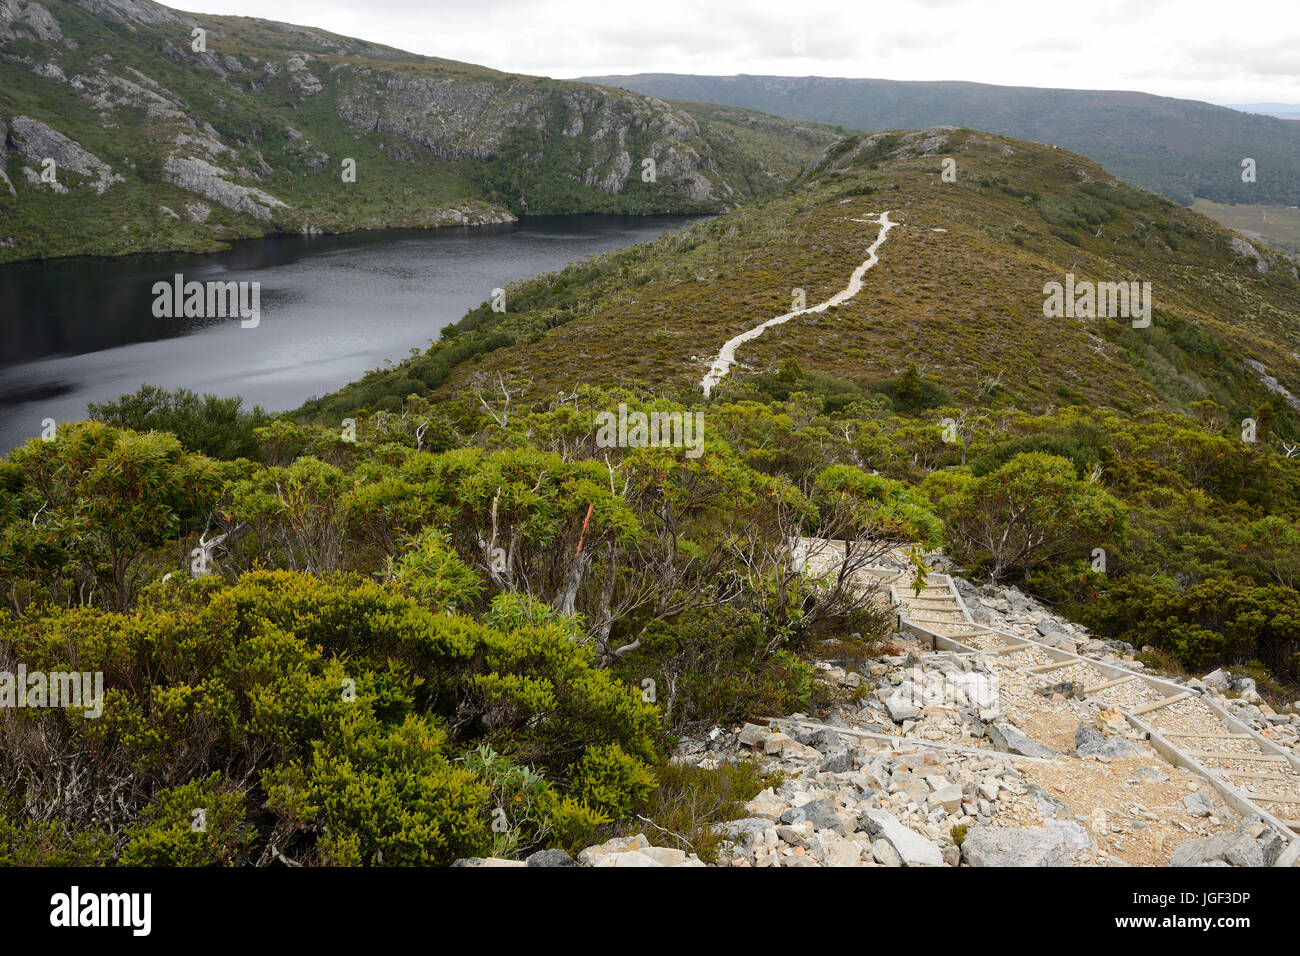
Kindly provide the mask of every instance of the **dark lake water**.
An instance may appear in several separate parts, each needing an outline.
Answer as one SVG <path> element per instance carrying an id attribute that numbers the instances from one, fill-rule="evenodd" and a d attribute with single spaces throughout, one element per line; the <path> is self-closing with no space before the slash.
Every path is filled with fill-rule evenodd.
<path id="1" fill-rule="evenodd" d="M 246 407 L 258 404 L 272 412 L 294 408 L 310 397 L 330 392 L 390 359 L 396 361 L 437 339 L 440 331 L 510 281 L 554 270 L 575 260 L 646 241 L 693 221 L 686 217 L 527 217 L 513 224 L 431 230 L 387 230 L 326 237 L 277 237 L 239 242 L 228 252 L 207 255 L 177 254 L 10 264 L 0 268 L 0 455 L 40 434 L 42 419 L 84 420 L 88 405 L 134 391 L 143 383 L 244 398 Z M 240 318 L 155 318 L 153 286 L 180 273 L 186 281 L 260 282 L 260 322 L 256 328 L 242 328 Z"/>

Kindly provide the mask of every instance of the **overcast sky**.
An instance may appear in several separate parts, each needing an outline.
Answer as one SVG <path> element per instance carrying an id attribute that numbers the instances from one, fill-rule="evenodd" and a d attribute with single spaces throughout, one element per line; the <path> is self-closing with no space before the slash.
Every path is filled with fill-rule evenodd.
<path id="1" fill-rule="evenodd" d="M 523 73 L 555 77 L 646 72 L 846 76 L 910 80 L 964 80 L 999 84 L 1098 89 L 1125 89 L 1225 103 L 1268 102 L 1300 103 L 1300 14 L 1295 0 L 1094 0 L 1069 3 L 1050 0 L 756 0 L 318 0 L 189 0 L 175 5 L 198 12 L 255 16 L 322 28 L 412 51 Z"/>

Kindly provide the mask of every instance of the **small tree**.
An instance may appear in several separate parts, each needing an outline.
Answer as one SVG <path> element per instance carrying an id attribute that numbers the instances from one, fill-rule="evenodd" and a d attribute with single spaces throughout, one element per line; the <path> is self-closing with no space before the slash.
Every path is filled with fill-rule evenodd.
<path id="1" fill-rule="evenodd" d="M 946 492 L 938 503 L 947 526 L 951 551 L 960 558 L 985 567 L 990 581 L 995 583 L 1014 569 L 1026 574 L 1045 563 L 1079 556 L 1123 534 L 1124 507 L 1093 479 L 1080 479 L 1073 465 L 1065 459 L 1039 453 L 1019 454 L 999 468 L 981 477 L 946 482 Z"/>
<path id="2" fill-rule="evenodd" d="M 1273 514 L 1251 524 L 1246 530 L 1240 548 L 1258 567 L 1262 576 L 1270 577 L 1285 586 L 1295 588 L 1300 582 L 1300 525 Z"/>
<path id="3" fill-rule="evenodd" d="M 909 365 L 899 380 L 896 389 L 897 404 L 903 409 L 915 409 L 920 407 L 926 398 L 920 375 L 914 363 Z"/>
<path id="4" fill-rule="evenodd" d="M 219 480 L 213 461 L 201 455 L 186 453 L 174 435 L 155 432 L 143 434 L 90 422 L 61 426 L 55 441 L 34 440 L 11 453 L 11 462 L 23 469 L 23 481 L 12 491 L 18 498 L 6 510 L 29 522 L 44 544 L 60 549 L 65 561 L 63 570 L 74 578 L 93 580 L 107 596 L 106 603 L 115 610 L 127 611 L 145 575 L 144 560 L 152 549 L 196 527 L 215 501 Z"/>
<path id="5" fill-rule="evenodd" d="M 924 549 L 938 546 L 942 539 L 943 525 L 923 496 L 907 484 L 867 473 L 853 466 L 837 465 L 824 470 L 817 478 L 815 499 L 818 511 L 818 541 L 828 543 L 835 538 L 844 540 L 842 558 L 834 563 L 835 576 L 827 579 L 828 591 L 820 606 L 829 608 L 842 605 L 850 590 L 861 590 L 855 582 L 858 571 L 876 563 L 897 546 L 912 544 L 923 554 Z"/>
<path id="6" fill-rule="evenodd" d="M 103 403 L 88 403 L 90 418 L 120 429 L 131 429 L 139 432 L 164 431 L 173 433 L 186 449 L 224 460 L 240 457 L 259 458 L 260 450 L 253 430 L 269 423 L 272 417 L 256 405 L 251 411 L 245 411 L 240 396 L 222 397 L 209 393 L 201 396 L 183 387 L 172 392 L 146 383 L 134 394 L 123 394 L 116 400 Z"/>
<path id="7" fill-rule="evenodd" d="M 780 381 L 785 382 L 796 382 L 805 378 L 805 374 L 798 362 L 793 358 L 787 358 L 781 362 L 776 378 Z"/>

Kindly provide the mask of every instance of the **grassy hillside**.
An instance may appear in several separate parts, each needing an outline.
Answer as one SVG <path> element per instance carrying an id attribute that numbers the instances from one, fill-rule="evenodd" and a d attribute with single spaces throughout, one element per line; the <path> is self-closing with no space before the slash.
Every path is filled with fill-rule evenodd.
<path id="1" fill-rule="evenodd" d="M 731 110 L 718 120 L 636 94 L 513 74 L 401 51 L 273 21 L 182 13 L 144 0 L 33 0 L 0 9 L 0 261 L 81 253 L 108 254 L 175 249 L 210 250 L 231 239 L 274 232 L 337 231 L 388 226 L 419 227 L 505 220 L 522 213 L 716 212 L 762 193 L 788 179 L 839 134 L 828 127 Z M 41 179 L 48 158 L 54 160 L 54 183 Z M 646 159 L 656 163 L 652 182 L 642 178 Z M 345 181 L 345 160 L 353 160 L 356 181 Z M 194 50 L 196 28 L 205 30 L 203 51 Z"/>
<path id="2" fill-rule="evenodd" d="M 1040 89 L 957 82 L 923 82 L 813 77 L 734 76 L 724 77 L 668 74 L 586 77 L 588 81 L 672 99 L 709 101 L 869 131 L 953 124 L 1060 146 L 1089 156 L 1117 176 L 1190 206 L 1194 195 L 1221 202 L 1291 205 L 1300 203 L 1300 125 L 1269 116 L 1253 115 L 1201 102 L 1122 91 Z M 1247 156 L 1257 161 L 1257 182 L 1248 185 L 1241 181 L 1241 161 Z"/>
<path id="3" fill-rule="evenodd" d="M 1252 246 L 1196 212 L 1117 181 L 1088 159 L 1050 147 L 953 129 L 847 138 L 782 195 L 651 243 L 574 266 L 511 289 L 507 314 L 494 313 L 485 305 L 467 315 L 434 350 L 306 407 L 332 418 L 352 407 L 396 405 L 410 392 L 448 394 L 497 375 L 525 382 L 535 395 L 553 395 L 579 384 L 642 384 L 662 394 L 698 395 L 700 379 L 726 339 L 790 309 L 794 288 L 804 289 L 809 306 L 840 290 L 878 232 L 875 224 L 857 221 L 886 209 L 897 222 L 859 296 L 824 313 L 798 317 L 740 348 L 741 371 L 769 372 L 793 356 L 805 370 L 835 377 L 868 391 L 912 365 L 941 381 L 955 400 L 1043 413 L 1059 405 L 1086 404 L 1135 415 L 1152 406 L 1184 411 L 1210 394 L 1241 417 L 1272 395 L 1262 376 L 1271 375 L 1291 395 L 1300 395 L 1300 280 L 1285 257 Z M 1152 282 L 1153 327 L 1139 330 L 1118 319 L 1045 318 L 1044 285 L 1072 271 L 1080 280 Z M 942 182 L 942 163 L 956 162 L 956 182 Z M 1296 405 L 1282 402 L 1282 415 L 1292 421 Z"/>

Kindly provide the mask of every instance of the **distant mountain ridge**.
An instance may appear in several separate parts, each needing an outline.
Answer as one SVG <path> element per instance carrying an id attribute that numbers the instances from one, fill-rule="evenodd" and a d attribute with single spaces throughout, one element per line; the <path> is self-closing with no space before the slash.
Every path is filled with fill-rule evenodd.
<path id="1" fill-rule="evenodd" d="M 1263 114 L 1286 120 L 1293 120 L 1300 119 L 1300 104 L 1290 104 L 1271 102 L 1267 103 L 1225 104 L 1232 109 L 1252 113 Z"/>
<path id="2" fill-rule="evenodd" d="M 789 117 L 837 124 L 863 131 L 922 128 L 946 123 L 1059 146 L 1090 156 L 1115 175 L 1188 205 L 1196 195 L 1216 201 L 1294 205 L 1300 203 L 1300 126 L 1283 120 L 1201 102 L 1134 92 L 1007 87 L 973 83 L 742 75 L 637 74 L 582 77 L 586 81 L 670 99 L 723 103 Z M 1256 160 L 1257 182 L 1241 182 L 1243 158 Z"/>

